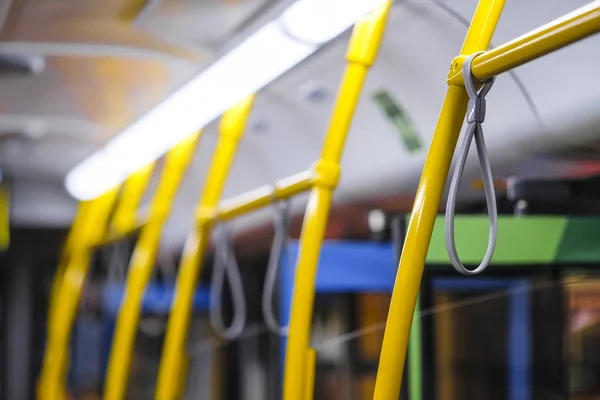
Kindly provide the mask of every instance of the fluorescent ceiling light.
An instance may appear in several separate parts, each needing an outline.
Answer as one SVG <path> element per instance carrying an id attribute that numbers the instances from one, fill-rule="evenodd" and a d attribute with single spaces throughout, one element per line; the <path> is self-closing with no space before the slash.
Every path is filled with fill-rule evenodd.
<path id="1" fill-rule="evenodd" d="M 318 47 L 346 30 L 358 19 L 385 0 L 299 0 L 287 9 L 280 18 L 267 24 L 239 45 L 126 129 L 104 147 L 77 166 L 67 175 L 65 185 L 70 194 L 80 200 L 92 199 L 124 181 L 132 173 L 159 158 L 182 139 L 205 126 L 235 104 L 251 94 L 255 93 L 313 53 Z"/>
<path id="2" fill-rule="evenodd" d="M 383 1 L 371 0 L 298 0 L 286 10 L 284 12 L 279 19 L 285 30 L 296 39 L 305 42 L 317 44 L 322 44 L 334 38 L 354 24 L 356 20 L 367 13 Z"/>

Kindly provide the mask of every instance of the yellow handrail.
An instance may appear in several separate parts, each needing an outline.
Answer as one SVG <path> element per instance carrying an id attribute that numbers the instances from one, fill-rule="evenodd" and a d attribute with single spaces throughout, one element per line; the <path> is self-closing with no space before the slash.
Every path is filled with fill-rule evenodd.
<path id="1" fill-rule="evenodd" d="M 171 211 L 172 205 L 184 176 L 193 157 L 200 134 L 200 131 L 187 137 L 170 150 L 166 157 L 165 163 L 158 186 L 151 202 L 148 220 L 142 228 L 133 253 L 128 272 L 125 295 L 117 318 L 115 332 L 111 349 L 105 386 L 104 398 L 117 400 L 125 398 L 136 333 L 141 313 L 141 308 L 144 291 L 152 276 L 159 247 L 163 227 Z M 130 220 L 128 226 L 136 222 Z"/>
<path id="2" fill-rule="evenodd" d="M 427 252 L 444 185 L 465 114 L 468 98 L 463 86 L 461 71 L 465 58 L 470 54 L 487 49 L 503 8 L 505 0 L 481 0 L 474 15 L 460 55 L 453 60 L 448 79 L 449 86 L 426 161 L 412 211 L 405 242 L 399 266 L 386 325 L 374 396 L 374 400 L 387 400 L 399 396 L 411 324 Z M 475 78 L 484 80 L 530 61 L 600 31 L 600 2 L 596 1 L 568 15 L 493 50 L 485 52 L 475 57 L 472 64 L 472 73 Z"/>
<path id="3" fill-rule="evenodd" d="M 220 203 L 215 218 L 221 221 L 232 219 L 267 206 L 274 200 L 284 200 L 309 190 L 313 185 L 315 174 L 313 170 L 308 170 L 278 181 L 274 186 L 269 185 L 264 186 L 227 200 Z"/>
<path id="4" fill-rule="evenodd" d="M 104 239 L 104 242 L 115 240 L 128 235 L 140 225 L 139 208 L 143 197 L 146 192 L 154 171 L 155 163 L 153 162 L 134 173 L 131 178 L 125 182 L 122 192 L 111 221 L 110 230 L 108 237 Z"/>
<path id="5" fill-rule="evenodd" d="M 311 375 L 307 376 L 309 345 L 315 290 L 315 279 L 320 251 L 331 206 L 333 192 L 337 185 L 340 173 L 340 161 L 348 132 L 368 70 L 374 63 L 380 47 L 392 1 L 387 1 L 356 23 L 348 48 L 347 55 L 348 65 L 345 72 L 322 150 L 321 158 L 314 167 L 316 173 L 306 213 L 300 240 L 300 252 L 297 262 L 290 321 L 285 360 L 283 400 L 302 400 L 306 398 L 307 383 Z"/>
<path id="6" fill-rule="evenodd" d="M 94 248 L 104 243 L 107 237 L 112 237 L 116 238 L 125 236 L 133 227 L 126 227 L 114 229 L 114 218 L 118 217 L 123 221 L 135 221 L 138 207 L 152 171 L 153 164 L 131 175 L 124 184 L 120 197 L 118 187 L 95 200 L 81 202 L 62 249 L 56 274 L 52 284 L 49 302 L 48 323 L 48 344 L 40 380 L 38 398 L 54 398 L 51 396 L 65 396 L 64 382 L 55 381 L 64 378 L 68 364 L 68 358 L 55 362 L 49 359 L 60 352 L 68 353 L 68 347 L 61 347 L 63 342 L 67 346 L 80 297 L 87 274 L 89 261 Z M 71 281 L 66 289 L 72 294 L 68 296 L 61 294 L 63 281 L 66 274 L 82 274 L 80 282 Z M 60 335 L 65 335 L 66 339 L 58 336 L 51 337 L 50 332 L 60 328 Z M 67 312 L 74 312 L 71 318 L 55 314 L 58 310 L 59 314 Z M 113 207 L 115 210 L 112 223 L 108 223 Z M 56 368 L 56 374 L 50 373 L 49 368 Z"/>
<path id="7" fill-rule="evenodd" d="M 317 354 L 316 349 L 310 348 L 307 350 L 306 363 L 306 370 L 304 398 L 306 400 L 314 400 L 314 389 L 316 369 Z"/>
<path id="8" fill-rule="evenodd" d="M 424 265 L 431 235 L 447 175 L 466 110 L 468 99 L 465 89 L 455 86 L 449 86 L 425 164 L 409 223 L 392 297 L 384 336 L 375 388 L 374 399 L 385 400 L 399 397 L 410 329 Z M 484 0 L 479 3 L 465 40 L 461 54 L 466 55 L 487 49 L 504 6 L 505 0 Z"/>
<path id="9" fill-rule="evenodd" d="M 201 198 L 197 207 L 197 224 L 187 238 L 177 278 L 176 289 L 167 328 L 159 370 L 155 399 L 172 399 L 181 395 L 182 381 L 181 371 L 186 361 L 185 347 L 188 329 L 191 317 L 194 291 L 202 270 L 202 264 L 210 239 L 210 234 L 216 207 L 219 201 L 239 143 L 243 135 L 255 96 L 250 96 L 226 112 L 221 118 L 219 139 L 208 173 Z"/>
<path id="10" fill-rule="evenodd" d="M 76 244 L 78 239 L 81 235 L 81 231 L 92 207 L 93 202 L 89 201 L 79 203 L 77 212 L 75 216 L 64 243 L 62 247 L 56 272 L 53 280 L 49 298 L 49 308 L 47 320 L 48 322 L 48 329 L 50 328 L 53 318 L 52 313 L 55 308 L 63 277 L 73 248 Z"/>
<path id="11" fill-rule="evenodd" d="M 76 236 L 70 236 L 63 254 L 66 260 L 63 268 L 58 271 L 58 280 L 53 286 L 53 294 L 49 316 L 46 351 L 38 386 L 38 400 L 61 400 L 66 398 L 65 378 L 68 365 L 69 343 L 71 329 L 78 310 L 79 301 L 85 282 L 94 245 L 105 232 L 108 220 L 118 194 L 118 186 L 93 201 L 82 205 L 74 228 Z"/>
<path id="12" fill-rule="evenodd" d="M 340 170 L 339 163 L 350 124 L 367 71 L 374 61 L 379 49 L 386 21 L 392 2 L 390 0 L 357 23 L 350 43 L 347 57 L 349 63 L 324 145 L 321 159 L 315 163 L 311 169 L 277 182 L 274 186 L 265 186 L 217 204 L 228 169 L 233 156 L 231 149 L 224 146 L 222 151 L 227 157 L 218 155 L 220 146 L 214 156 L 203 197 L 198 206 L 198 225 L 187 240 L 177 282 L 177 288 L 167 330 L 155 399 L 170 399 L 181 395 L 181 383 L 179 370 L 185 361 L 185 346 L 190 317 L 193 292 L 201 271 L 201 262 L 208 244 L 210 231 L 215 221 L 224 221 L 265 207 L 275 199 L 286 199 L 312 189 L 314 199 L 309 203 L 307 223 L 303 230 L 301 259 L 315 270 L 319 252 L 331 203 L 332 193 L 339 179 Z M 310 387 L 311 366 L 305 363 L 304 355 L 317 356 L 305 344 L 302 348 L 303 356 L 297 361 L 299 369 L 304 368 L 301 373 L 293 378 L 304 388 Z M 313 294 L 305 294 L 299 302 L 304 302 L 303 297 L 308 298 L 311 315 Z M 310 330 L 310 321 L 299 329 L 305 330 L 307 338 Z M 314 292 L 314 275 L 312 284 L 302 288 Z M 301 397 L 294 397 L 300 399 L 309 394 L 306 390 L 300 390 Z M 298 377 L 305 377 L 305 373 L 309 373 L 306 381 Z M 290 338 L 295 337 L 290 329 Z M 292 339 L 293 344 L 301 343 Z M 305 267 L 310 274 L 315 274 Z"/>
<path id="13" fill-rule="evenodd" d="M 0 180 L 0 247 L 0 251 L 6 251 L 10 244 L 10 220 L 11 198 L 9 191 L 8 185 Z"/>
<path id="14" fill-rule="evenodd" d="M 182 380 L 181 371 L 186 361 L 185 346 L 192 310 L 192 300 L 214 223 L 234 218 L 266 206 L 275 199 L 286 199 L 311 189 L 311 194 L 301 235 L 285 361 L 283 400 L 304 400 L 312 397 L 316 353 L 309 345 L 318 260 L 335 189 L 340 177 L 340 161 L 349 128 L 368 70 L 374 63 L 379 50 L 392 1 L 387 2 L 356 23 L 347 52 L 348 63 L 334 109 L 320 159 L 309 170 L 218 204 L 253 103 L 254 95 L 247 98 L 225 113 L 221 120 L 219 140 L 198 206 L 196 227 L 187 239 L 177 279 L 177 286 L 167 330 L 157 383 L 156 398 L 160 400 L 181 396 Z M 427 252 L 444 185 L 467 106 L 467 96 L 463 88 L 462 65 L 468 55 L 481 51 L 472 61 L 472 75 L 482 81 L 514 68 L 600 31 L 600 1 L 595 1 L 559 19 L 492 50 L 486 52 L 506 0 L 480 0 L 459 56 L 453 60 L 447 79 L 449 86 L 439 117 L 416 196 L 390 306 L 375 389 L 374 400 L 385 400 L 399 396 L 411 323 Z M 65 377 L 68 364 L 68 341 L 94 247 L 105 241 L 122 237 L 141 225 L 137 210 L 152 173 L 153 164 L 135 173 L 126 183 L 109 231 L 105 229 L 119 192 L 117 187 L 95 200 L 82 203 L 64 245 L 56 277 L 51 291 L 47 350 L 38 387 L 38 398 L 53 400 L 66 398 Z M 163 228 L 200 133 L 189 137 L 169 152 L 165 168 L 135 249 L 128 273 L 126 296 L 118 317 L 109 363 L 104 399 L 121 400 L 125 395 L 143 294 L 152 274 Z"/>
<path id="15" fill-rule="evenodd" d="M 600 1 L 596 0 L 568 14 L 502 45 L 476 56 L 473 60 L 471 66 L 472 74 L 478 81 L 483 81 L 515 68 L 599 32 L 600 28 Z M 464 86 L 462 74 L 462 65 L 468 54 L 463 53 L 454 59 L 447 80 L 448 84 Z"/>

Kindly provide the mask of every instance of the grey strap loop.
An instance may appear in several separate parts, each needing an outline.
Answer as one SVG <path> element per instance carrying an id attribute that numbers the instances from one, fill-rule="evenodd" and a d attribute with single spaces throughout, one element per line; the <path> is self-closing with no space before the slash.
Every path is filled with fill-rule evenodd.
<path id="1" fill-rule="evenodd" d="M 498 221 L 496 200 L 492 174 L 490 164 L 483 133 L 482 124 L 485 118 L 486 104 L 485 98 L 496 78 L 492 78 L 484 83 L 482 88 L 477 92 L 471 72 L 471 63 L 474 57 L 480 53 L 476 53 L 469 56 L 464 62 L 463 69 L 464 84 L 469 97 L 467 116 L 467 128 L 459 153 L 459 158 L 451 181 L 446 208 L 445 223 L 445 233 L 446 245 L 451 263 L 458 272 L 465 275 L 473 275 L 483 272 L 491 262 L 494 253 L 497 237 Z M 480 166 L 490 225 L 488 245 L 485 255 L 479 266 L 472 270 L 467 269 L 461 262 L 456 249 L 454 233 L 454 223 L 456 202 L 460 183 L 473 137 L 474 137 Z"/>
<path id="2" fill-rule="evenodd" d="M 233 340 L 239 337 L 242 333 L 244 329 L 246 321 L 246 303 L 242 280 L 238 264 L 233 250 L 231 246 L 230 234 L 226 226 L 221 225 L 215 229 L 215 259 L 211 283 L 209 315 L 210 321 L 213 328 L 218 335 L 227 340 Z M 227 275 L 230 285 L 231 294 L 233 302 L 233 318 L 230 326 L 226 327 L 223 321 L 222 302 L 222 294 L 224 283 L 225 275 Z"/>
<path id="3" fill-rule="evenodd" d="M 287 247 L 288 235 L 290 222 L 288 202 L 282 201 L 272 204 L 275 209 L 274 222 L 274 236 L 266 271 L 262 299 L 262 309 L 265 322 L 268 328 L 274 333 L 280 335 L 286 335 L 288 328 L 280 326 L 276 318 L 273 308 L 273 297 L 276 285 L 277 273 L 283 257 L 284 252 Z"/>

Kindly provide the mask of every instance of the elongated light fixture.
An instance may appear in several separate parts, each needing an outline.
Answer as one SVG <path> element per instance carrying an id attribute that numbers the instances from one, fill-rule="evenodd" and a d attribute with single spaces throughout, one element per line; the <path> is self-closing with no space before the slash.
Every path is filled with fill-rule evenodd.
<path id="1" fill-rule="evenodd" d="M 78 165 L 67 174 L 65 185 L 70 194 L 80 200 L 90 200 L 122 182 L 132 173 L 160 157 L 185 137 L 210 123 L 229 108 L 249 95 L 258 91 L 316 51 L 322 45 L 348 29 L 360 18 L 385 0 L 298 0 L 283 12 L 279 18 L 266 24 L 259 30 L 122 132 L 105 146 Z"/>

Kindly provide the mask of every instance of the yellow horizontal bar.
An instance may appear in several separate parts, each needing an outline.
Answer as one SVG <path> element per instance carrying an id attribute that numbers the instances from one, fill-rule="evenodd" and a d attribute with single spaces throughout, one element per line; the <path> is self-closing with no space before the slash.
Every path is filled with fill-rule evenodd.
<path id="1" fill-rule="evenodd" d="M 307 191 L 312 187 L 314 174 L 313 170 L 308 170 L 278 181 L 273 185 L 267 185 L 224 201 L 220 205 L 216 214 L 216 219 L 221 221 L 235 218 L 267 206 L 274 200 L 284 200 Z"/>
<path id="2" fill-rule="evenodd" d="M 573 43 L 600 32 L 600 1 L 596 0 L 568 14 L 511 41 L 475 57 L 472 62 L 472 74 L 477 80 L 482 81 L 508 71 Z M 462 65 L 468 54 L 463 54 L 454 60 L 447 79 L 448 84 L 460 86 L 464 86 L 462 74 Z"/>

